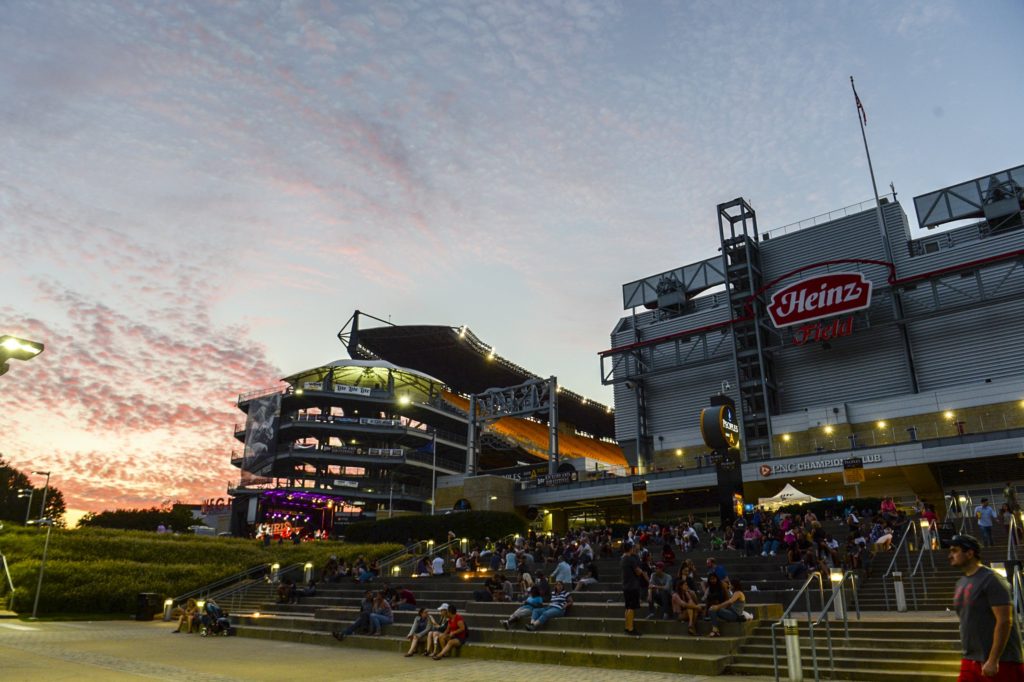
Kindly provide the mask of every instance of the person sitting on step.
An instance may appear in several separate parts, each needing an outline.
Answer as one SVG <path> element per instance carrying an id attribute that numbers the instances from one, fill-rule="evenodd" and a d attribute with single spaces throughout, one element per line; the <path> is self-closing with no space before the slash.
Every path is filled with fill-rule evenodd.
<path id="1" fill-rule="evenodd" d="M 460 648 L 465 644 L 468 638 L 468 628 L 462 616 L 457 613 L 457 609 L 453 606 L 449 606 L 449 610 L 450 616 L 447 629 L 439 638 L 441 649 L 439 653 L 433 656 L 433 660 L 440 660 L 445 657 L 450 655 L 453 650 Z"/>
<path id="2" fill-rule="evenodd" d="M 664 570 L 665 566 L 663 562 L 658 562 L 653 573 L 651 573 L 648 583 L 648 596 L 649 612 L 647 619 L 657 618 L 659 610 L 665 619 L 670 618 L 672 597 L 672 578 Z"/>
<path id="3" fill-rule="evenodd" d="M 343 641 L 348 636 L 353 634 L 358 631 L 362 631 L 369 628 L 370 621 L 369 617 L 373 609 L 375 597 L 375 593 L 371 590 L 367 590 L 365 593 L 360 605 L 360 612 L 355 621 L 343 630 L 336 630 L 332 632 L 332 636 L 339 641 Z"/>
<path id="4" fill-rule="evenodd" d="M 678 622 L 688 622 L 688 631 L 690 635 L 697 635 L 696 622 L 704 607 L 697 600 L 696 594 L 691 590 L 685 580 L 678 580 L 672 594 L 672 610 Z"/>
<path id="5" fill-rule="evenodd" d="M 555 618 L 563 616 L 568 609 L 572 604 L 571 594 L 565 589 L 565 585 L 561 580 L 555 581 L 554 588 L 551 593 L 550 600 L 548 604 L 543 607 L 538 609 L 534 609 L 531 621 L 525 626 L 528 631 L 534 631 L 538 629 L 543 628 L 546 623 Z"/>
<path id="6" fill-rule="evenodd" d="M 416 653 L 420 642 L 426 641 L 428 634 L 438 625 L 426 608 L 420 608 L 406 637 L 410 642 L 409 650 L 403 656 L 410 657 Z"/>
<path id="7" fill-rule="evenodd" d="M 528 593 L 527 597 L 523 604 L 519 607 L 506 619 L 500 621 L 501 625 L 507 630 L 516 625 L 520 619 L 530 616 L 531 621 L 535 609 L 542 608 L 544 600 L 537 585 L 534 585 Z"/>
<path id="8" fill-rule="evenodd" d="M 719 623 L 724 622 L 745 622 L 744 610 L 745 598 L 739 578 L 727 578 L 723 583 L 728 596 L 724 601 L 708 608 L 708 614 L 712 622 L 712 630 L 709 637 L 720 637 Z"/>
<path id="9" fill-rule="evenodd" d="M 445 603 L 438 608 L 438 615 L 436 619 L 432 617 L 432 625 L 426 636 L 426 648 L 423 656 L 431 656 L 435 655 L 441 651 L 440 638 L 447 630 L 449 617 L 449 605 Z"/>

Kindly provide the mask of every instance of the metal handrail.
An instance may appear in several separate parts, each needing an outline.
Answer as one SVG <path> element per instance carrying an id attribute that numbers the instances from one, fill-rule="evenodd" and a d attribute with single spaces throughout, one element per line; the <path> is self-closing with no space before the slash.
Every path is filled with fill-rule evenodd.
<path id="1" fill-rule="evenodd" d="M 912 520 L 908 520 L 902 536 L 894 552 L 894 554 L 889 566 L 884 574 L 882 575 L 883 593 L 885 600 L 886 610 L 890 610 L 889 593 L 889 581 L 896 569 L 898 560 L 901 554 L 906 555 L 907 570 L 911 571 L 910 546 L 910 540 L 911 536 L 917 538 L 917 529 Z M 916 588 L 911 581 L 911 587 L 912 597 L 915 610 L 917 607 L 917 601 Z"/>
<path id="2" fill-rule="evenodd" d="M 784 621 L 796 606 L 802 594 L 805 602 L 805 608 L 810 626 L 812 610 L 811 608 L 809 587 L 816 578 L 818 580 L 821 598 L 820 603 L 825 604 L 823 575 L 818 571 L 814 571 L 806 580 L 778 621 L 770 626 L 774 675 L 775 681 L 779 682 L 779 667 L 776 636 L 776 627 L 784 625 Z M 810 644 L 813 652 L 815 647 L 813 629 L 809 629 Z M 817 680 L 817 665 L 815 664 L 816 676 Z"/>
<path id="3" fill-rule="evenodd" d="M 1017 629 L 1019 637 L 1024 637 L 1024 625 L 1022 625 L 1022 618 L 1024 618 L 1024 576 L 1022 576 L 1021 567 L 1015 564 L 1010 579 L 1012 583 L 1011 595 L 1011 599 L 1013 610 L 1013 624 Z"/>
<path id="4" fill-rule="evenodd" d="M 426 541 L 418 541 L 402 549 L 385 556 L 379 560 L 379 577 L 386 577 L 388 574 L 388 569 L 392 569 L 397 566 L 401 566 L 409 561 L 408 555 L 413 555 L 412 560 L 417 560 L 415 555 L 428 545 Z M 393 574 L 397 576 L 402 575 L 400 570 Z"/>
<path id="5" fill-rule="evenodd" d="M 925 554 L 927 553 L 931 564 L 931 568 L 933 573 L 937 570 L 935 565 L 934 556 L 934 552 L 930 546 L 926 547 L 922 536 L 921 546 L 918 553 L 918 557 L 912 570 L 909 578 L 912 585 L 915 578 L 920 570 L 921 576 L 921 582 L 923 595 L 926 599 L 928 595 L 927 588 L 927 583 L 922 563 Z"/>
<path id="6" fill-rule="evenodd" d="M 270 563 L 262 563 L 245 570 L 218 580 L 178 596 L 171 599 L 173 606 L 186 601 L 187 599 L 195 597 L 203 597 L 222 587 L 256 577 L 256 573 L 264 575 L 268 573 L 272 564 Z"/>
<path id="7" fill-rule="evenodd" d="M 222 591 L 210 594 L 208 598 L 212 598 L 219 601 L 229 598 L 231 599 L 231 608 L 234 609 L 241 597 L 254 587 L 267 584 L 267 581 L 251 581 L 246 583 L 235 586 Z M 306 562 L 298 562 L 278 570 L 276 574 L 278 579 L 282 578 L 296 571 L 304 570 Z"/>
<path id="8" fill-rule="evenodd" d="M 816 620 L 810 622 L 808 627 L 812 644 L 812 659 L 815 681 L 819 680 L 819 670 L 817 653 L 813 646 L 813 632 L 815 627 L 823 622 L 825 623 L 830 665 L 834 665 L 834 656 L 829 617 L 829 611 L 835 602 L 843 593 L 846 584 L 849 580 L 854 598 L 857 619 L 861 620 L 861 612 L 859 606 L 859 599 L 856 589 L 856 573 L 851 571 L 845 573 L 840 581 L 834 586 L 832 595 L 822 607 L 821 613 Z M 844 604 L 842 611 L 842 618 L 844 626 L 844 639 L 849 639 L 849 624 L 848 609 Z"/>
<path id="9" fill-rule="evenodd" d="M 1017 534 L 1019 532 L 1021 523 L 1018 517 L 1019 511 L 1011 511 L 1010 518 L 1010 522 L 1008 530 L 1007 551 L 1006 561 L 1014 561 L 1018 560 L 1018 554 L 1017 547 L 1018 543 Z"/>

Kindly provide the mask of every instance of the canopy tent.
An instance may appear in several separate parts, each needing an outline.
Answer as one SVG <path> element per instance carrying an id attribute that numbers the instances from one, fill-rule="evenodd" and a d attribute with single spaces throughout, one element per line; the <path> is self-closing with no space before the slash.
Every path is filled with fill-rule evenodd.
<path id="1" fill-rule="evenodd" d="M 781 491 L 774 496 L 766 498 L 759 498 L 758 505 L 769 510 L 774 510 L 786 505 L 793 504 L 804 504 L 819 501 L 819 499 L 800 491 L 791 485 L 787 483 Z"/>

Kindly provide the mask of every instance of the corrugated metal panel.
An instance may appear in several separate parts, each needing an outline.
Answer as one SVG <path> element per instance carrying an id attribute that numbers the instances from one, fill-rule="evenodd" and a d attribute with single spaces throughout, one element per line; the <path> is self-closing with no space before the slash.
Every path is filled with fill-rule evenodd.
<path id="1" fill-rule="evenodd" d="M 699 414 L 701 409 L 708 406 L 709 397 L 720 392 L 723 380 L 735 385 L 735 370 L 730 353 L 723 361 L 653 377 L 646 382 L 649 412 L 648 419 L 649 429 L 657 444 L 657 435 L 682 430 L 699 429 Z M 738 392 L 734 388 L 727 392 L 734 400 L 738 400 Z"/>
<path id="2" fill-rule="evenodd" d="M 1024 299 L 992 307 L 981 307 L 950 315 L 944 315 L 910 324 L 920 385 L 921 390 L 932 390 L 985 379 L 1010 378 L 1024 374 L 1024 355 L 1021 351 L 1021 340 L 1024 335 Z"/>
<path id="3" fill-rule="evenodd" d="M 836 259 L 857 258 L 885 260 L 884 248 L 878 228 L 875 210 L 871 209 L 827 223 L 789 234 L 779 236 L 760 243 L 764 279 L 766 283 L 795 269 L 814 263 Z M 886 206 L 886 220 L 891 230 L 903 229 L 897 226 L 903 219 L 901 210 L 897 203 Z M 863 270 L 874 279 L 877 275 L 873 271 Z"/>
<path id="4" fill-rule="evenodd" d="M 776 354 L 776 373 L 779 383 L 781 408 L 784 413 L 813 405 L 831 402 L 846 402 L 879 398 L 910 391 L 910 379 L 899 331 L 894 324 L 854 332 L 852 336 L 831 341 L 831 348 L 825 351 L 820 344 L 787 347 Z"/>
<path id="5" fill-rule="evenodd" d="M 621 441 L 636 438 L 637 420 L 634 391 L 626 387 L 624 383 L 614 384 L 613 390 L 615 410 L 615 426 L 616 440 Z"/>

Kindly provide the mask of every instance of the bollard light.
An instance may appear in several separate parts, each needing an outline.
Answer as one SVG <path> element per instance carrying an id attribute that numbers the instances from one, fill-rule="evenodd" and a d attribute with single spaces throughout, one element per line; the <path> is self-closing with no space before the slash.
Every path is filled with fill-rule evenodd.
<path id="1" fill-rule="evenodd" d="M 205 608 L 206 600 L 201 599 L 196 602 L 197 607 L 200 611 L 204 609 Z"/>
<path id="2" fill-rule="evenodd" d="M 830 571 L 830 578 L 831 582 L 836 583 L 843 581 L 844 573 L 841 568 L 831 568 Z"/>
<path id="3" fill-rule="evenodd" d="M 258 611 L 255 612 L 251 614 L 253 618 L 259 618 L 261 615 L 262 614 Z"/>
<path id="4" fill-rule="evenodd" d="M 958 497 L 958 501 L 961 503 L 965 503 L 968 501 L 967 500 L 966 496 L 961 495 Z"/>
<path id="5" fill-rule="evenodd" d="M 400 566 L 396 565 L 392 567 L 392 573 L 394 576 L 398 576 L 400 574 L 401 570 Z"/>
<path id="6" fill-rule="evenodd" d="M 173 599 L 169 598 L 165 600 L 163 606 L 164 606 L 163 619 L 164 622 L 170 621 L 172 618 L 171 613 L 173 609 L 173 605 L 174 603 Z"/>

